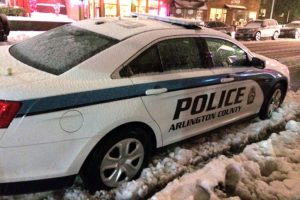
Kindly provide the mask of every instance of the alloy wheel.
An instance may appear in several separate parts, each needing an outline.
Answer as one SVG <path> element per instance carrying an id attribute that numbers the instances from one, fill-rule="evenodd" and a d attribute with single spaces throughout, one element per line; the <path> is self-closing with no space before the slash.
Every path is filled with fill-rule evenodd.
<path id="1" fill-rule="evenodd" d="M 268 114 L 270 118 L 272 114 L 272 113 L 279 108 L 280 104 L 281 104 L 282 94 L 281 90 L 280 89 L 276 89 L 273 94 L 271 100 L 270 105 L 269 103 Z"/>
<path id="2" fill-rule="evenodd" d="M 141 167 L 144 159 L 144 153 L 145 155 L 143 144 L 138 140 L 133 138 L 129 138 L 120 141 L 113 146 L 106 154 L 103 159 L 100 166 L 100 175 L 102 180 L 104 184 L 110 187 L 116 187 L 121 183 L 125 181 L 129 180 L 137 174 Z"/>

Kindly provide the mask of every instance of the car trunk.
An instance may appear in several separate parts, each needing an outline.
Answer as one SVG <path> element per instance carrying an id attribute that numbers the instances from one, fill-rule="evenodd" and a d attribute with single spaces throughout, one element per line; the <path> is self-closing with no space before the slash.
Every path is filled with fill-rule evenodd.
<path id="1" fill-rule="evenodd" d="M 0 49 L 1 54 L 0 55 L 0 89 L 2 88 L 6 88 L 10 87 L 33 82 L 55 77 L 55 76 L 45 72 L 36 69 L 24 64 L 16 59 L 10 55 L 9 50 L 10 46 L 1 46 Z"/>

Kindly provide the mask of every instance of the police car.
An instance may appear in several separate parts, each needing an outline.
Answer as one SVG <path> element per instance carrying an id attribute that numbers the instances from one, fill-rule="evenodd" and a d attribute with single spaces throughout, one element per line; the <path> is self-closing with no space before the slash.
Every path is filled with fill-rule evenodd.
<path id="1" fill-rule="evenodd" d="M 0 62 L 1 69 L 0 102 L 0 194 L 7 194 L 49 190 L 71 185 L 78 174 L 90 191 L 115 187 L 125 181 L 136 178 L 146 164 L 155 149 L 208 131 L 247 117 L 259 115 L 261 119 L 269 118 L 274 110 L 281 105 L 289 86 L 289 72 L 287 67 L 274 60 L 253 53 L 240 43 L 226 35 L 210 29 L 198 27 L 195 21 L 162 18 L 139 17 L 135 18 L 111 18 L 82 21 L 54 29 L 15 45 L 1 47 Z"/>

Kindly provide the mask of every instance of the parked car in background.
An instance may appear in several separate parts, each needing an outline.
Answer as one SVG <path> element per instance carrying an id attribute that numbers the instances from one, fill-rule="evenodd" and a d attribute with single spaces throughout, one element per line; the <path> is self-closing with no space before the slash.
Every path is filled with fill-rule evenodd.
<path id="1" fill-rule="evenodd" d="M 246 26 L 241 28 L 238 28 L 236 31 L 236 36 L 235 34 L 236 39 L 253 39 L 258 41 L 262 38 L 270 37 L 274 40 L 278 39 L 278 38 L 280 34 L 280 26 L 276 20 L 272 19 L 266 19 L 264 20 L 256 20 L 248 22 Z"/>
<path id="2" fill-rule="evenodd" d="M 300 37 L 300 21 L 294 21 L 290 23 L 285 26 L 286 27 L 281 28 L 280 35 L 280 37 L 291 38 L 299 39 Z"/>
<path id="3" fill-rule="evenodd" d="M 205 23 L 205 27 L 215 29 L 213 30 L 217 30 L 233 37 L 234 37 L 234 27 L 233 27 L 222 22 L 216 21 L 206 21 Z"/>
<path id="4" fill-rule="evenodd" d="M 10 30 L 7 17 L 5 16 L 7 15 L 1 14 L 0 15 L 0 41 L 5 41 L 7 40 L 7 36 L 9 35 Z"/>

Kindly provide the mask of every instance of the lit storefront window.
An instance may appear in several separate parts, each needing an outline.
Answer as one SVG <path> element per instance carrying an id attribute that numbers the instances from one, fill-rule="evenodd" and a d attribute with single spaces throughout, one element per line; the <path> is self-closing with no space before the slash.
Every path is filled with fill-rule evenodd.
<path id="1" fill-rule="evenodd" d="M 127 0 L 120 0 L 120 15 L 123 16 L 130 16 L 131 12 L 131 1 Z"/>
<path id="2" fill-rule="evenodd" d="M 157 0 L 149 0 L 149 12 L 148 10 L 149 14 L 155 15 L 158 15 L 158 5 L 159 1 Z"/>
<path id="3" fill-rule="evenodd" d="M 256 20 L 257 16 L 257 12 L 249 12 L 249 20 Z"/>
<path id="4" fill-rule="evenodd" d="M 135 8 L 135 12 L 140 13 L 146 13 L 146 6 L 147 0 L 133 0 L 133 3 Z"/>
<path id="5" fill-rule="evenodd" d="M 116 16 L 117 14 L 117 0 L 104 0 L 105 16 L 108 17 Z"/>
<path id="6" fill-rule="evenodd" d="M 211 8 L 210 11 L 210 15 L 209 19 L 215 21 L 220 21 L 224 22 L 226 21 L 226 17 L 227 11 L 226 9 L 218 8 Z"/>

